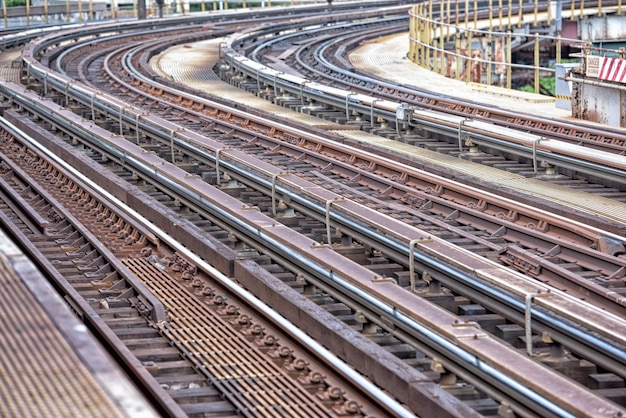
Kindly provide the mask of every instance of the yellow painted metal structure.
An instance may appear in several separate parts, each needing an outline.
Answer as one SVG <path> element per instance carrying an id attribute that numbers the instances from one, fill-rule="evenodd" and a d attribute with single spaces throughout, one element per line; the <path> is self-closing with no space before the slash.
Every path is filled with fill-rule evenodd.
<path id="1" fill-rule="evenodd" d="M 581 44 L 580 40 L 563 38 L 558 34 L 554 36 L 546 35 L 534 30 L 539 28 L 540 24 L 548 24 L 554 20 L 555 11 L 550 7 L 541 8 L 538 0 L 534 0 L 531 13 L 523 11 L 523 0 L 489 0 L 488 12 L 479 12 L 477 0 L 447 0 L 434 4 L 430 1 L 417 4 L 410 9 L 409 46 L 408 58 L 417 64 L 445 76 L 470 82 L 492 85 L 496 75 L 499 87 L 511 88 L 511 77 L 514 69 L 532 71 L 534 80 L 535 92 L 539 93 L 539 77 L 555 73 L 555 68 L 541 67 L 540 52 L 543 45 L 553 45 L 556 51 L 555 62 L 560 63 L 561 51 L 564 44 L 572 45 Z M 601 16 L 606 13 L 622 14 L 622 0 L 618 0 L 617 5 L 603 8 L 602 3 L 592 9 L 585 9 L 582 1 L 576 4 L 580 7 L 574 7 L 574 0 L 569 4 L 563 1 L 562 18 L 572 20 L 581 19 L 587 16 Z M 512 47 L 522 42 L 533 48 L 533 64 L 522 64 L 512 62 Z"/>

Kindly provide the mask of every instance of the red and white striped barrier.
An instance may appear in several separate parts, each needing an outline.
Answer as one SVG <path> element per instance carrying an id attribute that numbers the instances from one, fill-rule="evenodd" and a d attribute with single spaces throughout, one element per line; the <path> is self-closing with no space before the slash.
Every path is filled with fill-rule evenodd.
<path id="1" fill-rule="evenodd" d="M 621 59 L 617 58 L 601 57 L 600 60 L 599 67 L 598 78 L 604 80 L 624 83 L 626 80 L 626 60 Z"/>

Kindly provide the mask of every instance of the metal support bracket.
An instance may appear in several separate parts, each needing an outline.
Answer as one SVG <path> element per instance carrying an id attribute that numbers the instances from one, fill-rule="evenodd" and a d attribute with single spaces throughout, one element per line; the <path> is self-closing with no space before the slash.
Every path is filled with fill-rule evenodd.
<path id="1" fill-rule="evenodd" d="M 534 173 L 536 174 L 537 172 L 538 167 L 537 158 L 537 147 L 540 141 L 541 142 L 544 138 L 539 138 L 534 141 L 533 142 L 532 156 Z"/>
<path id="2" fill-rule="evenodd" d="M 95 121 L 95 97 L 100 93 L 98 92 L 94 92 L 90 97 L 90 101 L 92 116 L 92 121 L 96 122 Z"/>
<path id="3" fill-rule="evenodd" d="M 139 113 L 137 113 L 136 116 L 135 121 L 136 139 L 136 144 L 139 145 L 139 136 L 140 138 L 139 129 L 139 119 L 145 114 Z"/>
<path id="4" fill-rule="evenodd" d="M 267 67 L 263 67 L 264 68 L 257 69 L 256 72 L 257 90 L 260 92 L 261 91 L 260 80 L 260 71 L 267 70 Z"/>
<path id="5" fill-rule="evenodd" d="M 220 184 L 221 186 L 219 165 L 220 161 L 220 154 L 222 150 L 222 148 L 218 148 L 215 152 L 215 161 L 216 179 L 216 183 L 219 188 Z"/>
<path id="6" fill-rule="evenodd" d="M 67 106 L 69 106 L 69 86 L 72 81 L 66 81 L 65 86 L 66 105 Z"/>
<path id="7" fill-rule="evenodd" d="M 463 152 L 462 146 L 463 148 L 463 140 L 462 135 L 463 131 L 463 127 L 466 121 L 466 119 L 461 119 L 463 120 L 459 121 L 458 128 L 458 142 L 459 152 L 463 153 L 461 152 Z"/>
<path id="8" fill-rule="evenodd" d="M 172 129 L 170 132 L 170 137 L 171 155 L 171 161 L 175 166 L 175 158 L 174 151 L 175 153 L 174 146 L 174 138 L 175 130 Z"/>
<path id="9" fill-rule="evenodd" d="M 272 212 L 272 213 L 275 218 L 277 214 L 276 207 L 276 186 L 277 178 L 282 175 L 285 175 L 285 173 L 278 173 L 272 175 L 272 187 L 271 192 Z"/>
<path id="10" fill-rule="evenodd" d="M 414 251 L 416 243 L 425 243 L 432 242 L 432 238 L 422 238 L 418 239 L 410 240 L 409 247 L 409 262 L 410 284 L 411 292 L 415 292 L 415 261 Z"/>
<path id="11" fill-rule="evenodd" d="M 352 96 L 356 94 L 356 93 L 351 92 L 346 95 L 345 106 L 345 112 L 347 121 L 351 120 L 350 119 L 349 114 L 349 101 Z"/>
<path id="12" fill-rule="evenodd" d="M 396 110 L 396 118 L 395 122 L 396 126 L 396 134 L 402 138 L 402 134 L 400 128 L 400 122 L 410 123 L 409 122 L 412 116 L 413 109 L 406 103 L 401 103 Z"/>
<path id="13" fill-rule="evenodd" d="M 327 238 L 328 245 L 332 247 L 331 235 L 330 214 L 330 208 L 333 203 L 337 203 L 346 201 L 343 199 L 337 199 L 333 200 L 330 200 L 326 201 L 325 208 L 326 206 L 326 212 L 325 216 L 326 220 Z"/>
<path id="14" fill-rule="evenodd" d="M 525 300 L 525 333 L 527 353 L 531 358 L 533 355 L 532 330 L 532 314 L 531 312 L 533 300 L 538 297 L 544 297 L 552 295 L 549 290 L 545 292 L 531 293 L 526 295 Z"/>
<path id="15" fill-rule="evenodd" d="M 310 82 L 309 80 L 304 80 L 300 85 L 300 98 L 301 106 L 304 106 L 304 88 L 306 84 Z"/>
<path id="16" fill-rule="evenodd" d="M 371 103 L 370 110 L 370 124 L 371 128 L 374 128 L 375 124 L 374 123 L 374 107 L 377 101 L 379 101 L 379 99 L 373 99 Z"/>
<path id="17" fill-rule="evenodd" d="M 278 92 L 277 85 L 277 76 L 284 74 L 283 72 L 279 72 L 274 74 L 274 96 L 277 96 Z"/>

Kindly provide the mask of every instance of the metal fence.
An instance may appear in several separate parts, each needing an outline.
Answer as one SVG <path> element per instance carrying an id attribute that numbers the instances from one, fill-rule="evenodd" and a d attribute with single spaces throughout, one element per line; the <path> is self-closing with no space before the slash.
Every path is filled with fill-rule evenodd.
<path id="1" fill-rule="evenodd" d="M 559 36 L 562 16 L 571 19 L 578 19 L 591 14 L 603 15 L 602 3 L 596 3 L 593 9 L 585 8 L 584 2 L 561 3 L 561 8 L 557 10 L 557 2 L 543 3 L 543 7 L 535 0 L 531 3 L 520 0 L 491 0 L 479 2 L 475 0 L 444 1 L 435 4 L 431 2 L 415 5 L 410 11 L 410 41 L 408 57 L 417 64 L 448 77 L 465 81 L 511 88 L 514 73 L 532 74 L 535 93 L 540 91 L 540 78 L 554 76 L 556 64 L 561 63 L 562 49 L 566 46 L 580 46 L 584 41 Z M 520 62 L 515 62 L 512 55 L 515 50 L 533 51 L 531 56 Z M 544 50 L 554 49 L 554 56 L 546 63 Z M 611 12 L 622 13 L 621 0 L 613 6 Z M 549 36 L 545 32 L 554 33 Z"/>
<path id="2" fill-rule="evenodd" d="M 1 0 L 3 5 L 0 11 L 0 24 L 4 29 L 28 26 L 120 18 L 138 18 L 138 0 L 18 0 L 19 5 L 13 6 L 5 0 Z M 326 3 L 327 0 L 182 0 L 163 0 L 163 15 L 169 15 L 253 7 L 264 7 Z M 159 6 L 156 0 L 145 0 L 147 18 L 159 17 Z"/>

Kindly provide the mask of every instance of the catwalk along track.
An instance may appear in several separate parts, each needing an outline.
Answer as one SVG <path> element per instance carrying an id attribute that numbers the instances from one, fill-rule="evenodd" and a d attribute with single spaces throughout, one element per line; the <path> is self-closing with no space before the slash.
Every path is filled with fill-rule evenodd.
<path id="1" fill-rule="evenodd" d="M 279 120 L 257 109 L 184 91 L 150 72 L 149 59 L 169 46 L 223 35 L 250 24 L 231 15 L 232 22 L 188 24 L 181 30 L 174 18 L 155 41 L 153 27 L 104 25 L 49 33 L 26 45 L 21 56 L 24 69 L 20 79 L 0 83 L 4 104 L 4 133 L 1 147 L 5 196 L 10 196 L 14 235 L 46 271 L 82 318 L 102 335 L 160 410 L 172 415 L 237 414 L 256 416 L 291 415 L 379 416 L 384 415 L 459 416 L 616 416 L 624 412 L 625 344 L 623 281 L 625 268 L 623 228 L 616 219 L 598 213 L 592 226 L 581 213 L 575 221 L 558 215 L 568 211 L 552 202 L 538 202 L 533 206 L 421 170 L 395 155 L 393 159 L 339 136 L 338 132 L 353 131 L 335 121 L 313 128 L 284 117 Z M 376 116 L 362 125 L 390 126 L 397 134 L 418 121 L 399 119 L 390 99 L 370 99 L 359 93 L 323 101 L 328 116 L 350 115 L 350 105 Z M 244 88 L 254 85 L 275 98 L 282 75 L 267 76 L 224 44 L 220 72 L 232 74 Z M 380 14 L 403 16 L 403 7 L 361 9 L 359 19 L 370 20 Z M 331 98 L 331 90 L 303 81 L 294 90 Z M 471 124 L 472 135 L 492 136 L 496 128 L 483 122 Z M 325 18 L 314 13 L 301 21 L 318 26 Z M 518 136 L 514 131 L 497 128 L 499 139 Z M 337 20 L 359 20 L 347 12 L 335 15 Z M 600 163 L 581 159 L 571 163 L 593 167 Z M 609 177 L 588 167 L 594 179 Z M 302 107 L 304 98 L 293 98 L 292 107 Z M 427 117 L 455 118 L 430 112 Z"/>

